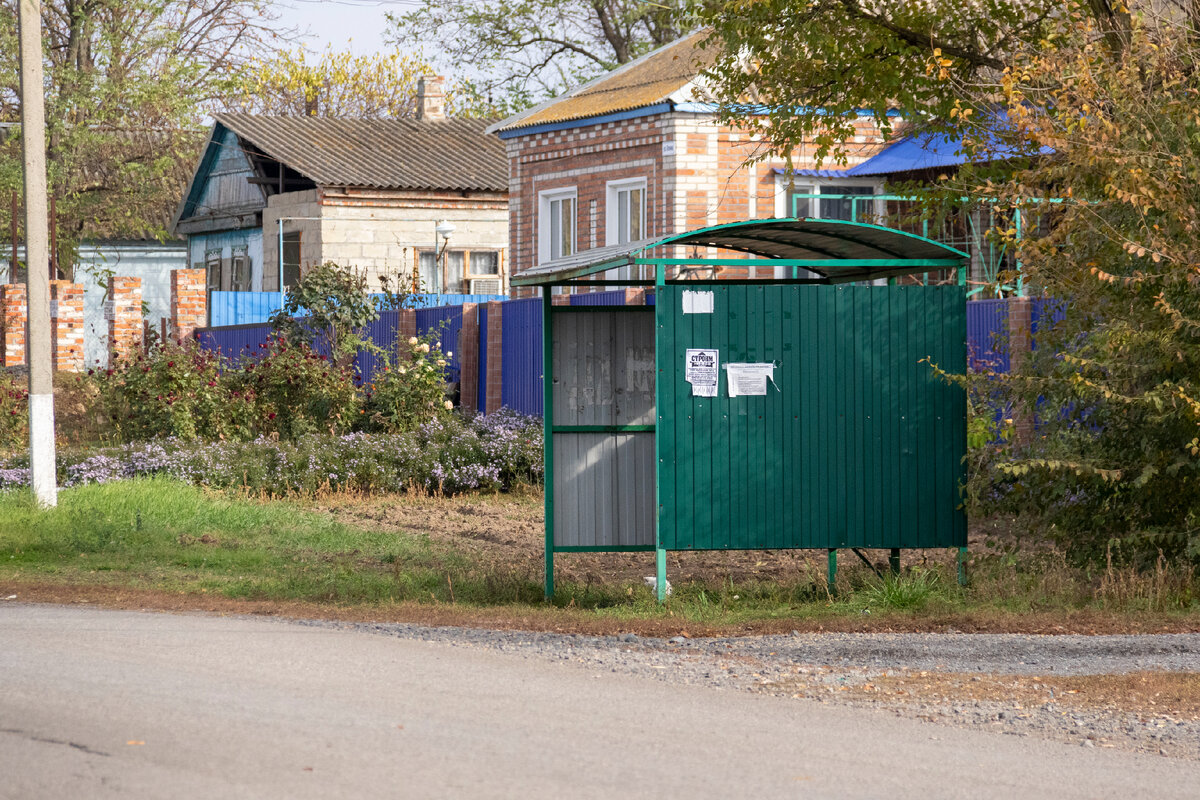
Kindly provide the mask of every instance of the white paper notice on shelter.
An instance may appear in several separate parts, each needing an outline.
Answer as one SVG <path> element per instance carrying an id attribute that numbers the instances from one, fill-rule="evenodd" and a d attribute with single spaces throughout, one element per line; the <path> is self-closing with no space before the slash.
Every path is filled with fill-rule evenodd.
<path id="1" fill-rule="evenodd" d="M 692 397 L 716 397 L 718 389 L 719 351 L 715 349 L 687 349 L 685 353 L 685 378 L 692 386 Z"/>
<path id="2" fill-rule="evenodd" d="M 682 310 L 684 314 L 712 314 L 714 311 L 714 293 L 711 291 L 702 291 L 684 290 L 682 293 Z"/>
<path id="3" fill-rule="evenodd" d="M 775 366 L 773 363 L 749 363 L 735 362 L 724 365 L 726 371 L 728 384 L 728 393 L 730 397 L 745 396 L 766 395 L 768 380 L 779 391 L 773 375 Z"/>

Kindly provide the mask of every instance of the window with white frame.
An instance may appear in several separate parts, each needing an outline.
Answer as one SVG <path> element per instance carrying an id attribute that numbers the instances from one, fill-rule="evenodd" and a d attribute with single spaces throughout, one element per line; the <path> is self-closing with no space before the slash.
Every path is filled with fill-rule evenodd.
<path id="1" fill-rule="evenodd" d="M 867 180 L 837 179 L 807 179 L 797 176 L 789 180 L 786 175 L 780 175 L 776 215 L 780 217 L 814 218 L 853 221 L 868 221 L 877 215 L 879 201 L 862 199 L 878 193 L 881 187 L 879 182 Z"/>
<path id="2" fill-rule="evenodd" d="M 646 238 L 646 180 L 641 178 L 608 182 L 606 196 L 606 245 L 613 245 L 639 241 Z"/>
<path id="3" fill-rule="evenodd" d="M 562 189 L 540 192 L 539 197 L 538 237 L 539 243 L 539 262 L 551 261 L 574 254 L 576 250 L 576 219 L 577 195 L 573 187 L 568 189 Z"/>

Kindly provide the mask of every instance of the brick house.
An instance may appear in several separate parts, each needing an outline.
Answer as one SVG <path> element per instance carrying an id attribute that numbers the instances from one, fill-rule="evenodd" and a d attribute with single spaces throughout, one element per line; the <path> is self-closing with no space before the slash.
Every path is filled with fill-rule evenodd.
<path id="1" fill-rule="evenodd" d="M 849 218 L 850 202 L 844 197 L 882 193 L 883 176 L 846 177 L 833 170 L 816 170 L 811 147 L 801 147 L 791 155 L 795 172 L 787 172 L 783 158 L 744 163 L 760 145 L 743 131 L 718 123 L 711 99 L 698 75 L 712 61 L 713 51 L 700 48 L 703 30 L 665 46 L 550 101 L 503 120 L 487 129 L 503 140 L 509 163 L 511 270 L 514 275 L 539 264 L 595 248 L 661 237 L 706 226 L 748 219 L 792 216 L 793 207 L 803 216 Z M 864 114 L 857 122 L 847 167 L 861 165 L 885 144 L 873 118 Z M 773 278 L 727 267 L 728 277 Z M 803 195 L 838 194 L 838 199 L 808 201 Z M 611 278 L 647 277 L 622 274 Z"/>
<path id="2" fill-rule="evenodd" d="M 426 78 L 420 82 L 417 119 L 363 119 L 217 114 L 207 145 L 175 217 L 174 230 L 187 236 L 190 265 L 206 270 L 208 290 L 278 292 L 295 282 L 306 268 L 329 260 L 365 271 L 374 286 L 382 274 L 416 280 L 426 292 L 496 294 L 506 289 L 508 272 L 507 163 L 502 145 L 484 132 L 487 121 L 445 117 L 441 79 Z M 440 238 L 434 228 L 446 221 L 454 228 L 449 239 Z"/>

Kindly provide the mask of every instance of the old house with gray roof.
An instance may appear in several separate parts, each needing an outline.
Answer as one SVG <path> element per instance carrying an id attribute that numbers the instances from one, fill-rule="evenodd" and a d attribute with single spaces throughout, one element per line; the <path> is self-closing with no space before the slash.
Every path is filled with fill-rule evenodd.
<path id="1" fill-rule="evenodd" d="M 382 274 L 412 281 L 424 292 L 498 294 L 507 289 L 508 235 L 508 166 L 503 144 L 485 133 L 487 120 L 446 118 L 439 78 L 422 81 L 417 119 L 363 119 L 215 114 L 211 135 L 176 216 L 173 230 L 187 236 L 190 265 L 206 268 L 209 290 L 279 292 L 295 282 L 309 266 L 329 261 L 364 271 L 374 286 Z"/>

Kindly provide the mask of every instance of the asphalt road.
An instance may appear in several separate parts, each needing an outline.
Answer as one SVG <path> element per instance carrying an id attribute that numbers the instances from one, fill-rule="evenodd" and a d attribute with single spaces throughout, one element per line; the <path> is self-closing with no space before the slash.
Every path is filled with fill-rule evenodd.
<path id="1" fill-rule="evenodd" d="M 1200 764 L 929 724 L 870 711 L 605 673 L 579 665 L 363 633 L 253 619 L 108 611 L 8 603 L 0 604 L 0 797 L 12 798 L 537 797 L 669 798 L 674 797 L 934 798 L 938 797 L 1195 798 Z"/>

